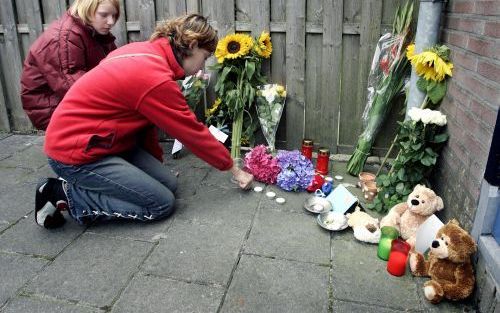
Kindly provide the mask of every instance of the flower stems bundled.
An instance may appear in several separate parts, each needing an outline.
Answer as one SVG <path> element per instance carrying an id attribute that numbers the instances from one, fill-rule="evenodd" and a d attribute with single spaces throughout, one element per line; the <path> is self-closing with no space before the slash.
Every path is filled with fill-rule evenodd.
<path id="1" fill-rule="evenodd" d="M 402 52 L 409 41 L 413 10 L 413 2 L 409 1 L 402 7 L 398 8 L 393 26 L 393 34 L 387 34 L 381 37 L 373 62 L 369 82 L 373 87 L 369 87 L 368 100 L 364 115 L 366 117 L 364 125 L 365 127 L 362 133 L 359 137 L 356 148 L 349 160 L 347 167 L 348 172 L 353 175 L 358 175 L 363 169 L 367 158 L 371 150 L 372 146 L 380 127 L 391 107 L 392 101 L 396 95 L 402 92 L 405 84 L 405 78 L 409 76 L 410 72 L 410 64 Z"/>
<path id="2" fill-rule="evenodd" d="M 215 55 L 219 63 L 212 67 L 217 71 L 218 77 L 215 87 L 215 91 L 221 102 L 218 108 L 222 109 L 225 108 L 230 119 L 233 119 L 232 132 L 232 139 L 231 156 L 234 158 L 240 158 L 241 139 L 244 119 L 244 113 L 249 111 L 254 102 L 256 91 L 256 87 L 265 83 L 267 79 L 261 73 L 261 65 L 264 58 L 269 58 L 272 51 L 272 46 L 269 34 L 264 32 L 255 41 L 251 36 L 244 34 L 232 34 L 227 36 L 220 40 L 217 46 Z"/>

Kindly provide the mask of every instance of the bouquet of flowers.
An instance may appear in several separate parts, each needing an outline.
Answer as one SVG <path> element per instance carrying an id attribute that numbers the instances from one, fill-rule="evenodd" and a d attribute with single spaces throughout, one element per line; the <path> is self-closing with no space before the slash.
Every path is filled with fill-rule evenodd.
<path id="1" fill-rule="evenodd" d="M 386 34 L 380 38 L 372 63 L 372 67 L 368 81 L 368 100 L 363 115 L 364 121 L 364 129 L 358 140 L 356 148 L 349 160 L 347 167 L 348 172 L 353 175 L 358 175 L 362 170 L 369 154 L 373 143 L 382 123 L 390 109 L 393 98 L 402 91 L 405 84 L 405 78 L 409 76 L 410 72 L 410 67 L 409 62 L 402 52 L 409 39 L 413 10 L 413 2 L 407 2 L 402 8 L 398 8 L 393 26 L 393 30 L 392 34 Z"/>
<path id="2" fill-rule="evenodd" d="M 408 46 L 407 51 L 407 57 L 410 61 L 416 72 L 420 77 L 417 83 L 417 88 L 427 95 L 421 107 L 421 108 L 425 108 L 428 104 L 429 99 L 433 105 L 437 105 L 445 95 L 447 89 L 446 78 L 452 76 L 453 62 L 452 64 L 449 58 L 450 50 L 446 45 L 436 45 L 418 54 L 415 54 L 415 45 L 413 44 Z"/>
<path id="3" fill-rule="evenodd" d="M 254 40 L 251 36 L 244 34 L 231 34 L 226 36 L 219 41 L 216 48 L 215 55 L 218 61 L 213 67 L 217 72 L 217 82 L 215 86 L 215 91 L 222 104 L 226 108 L 230 118 L 233 122 L 232 128 L 231 147 L 231 156 L 235 159 L 240 159 L 241 139 L 243 124 L 243 116 L 244 112 L 248 112 L 254 101 L 256 93 L 256 86 L 264 84 L 266 81 L 265 77 L 261 73 L 261 65 L 263 60 L 270 57 L 272 50 L 271 39 L 269 33 L 263 32 L 259 37 Z"/>
<path id="4" fill-rule="evenodd" d="M 210 78 L 209 74 L 204 73 L 200 70 L 196 75 L 187 76 L 181 83 L 181 90 L 185 98 L 188 105 L 192 111 L 195 111 L 209 83 Z"/>
<path id="5" fill-rule="evenodd" d="M 373 202 L 369 207 L 380 212 L 385 212 L 398 203 L 406 201 L 408 195 L 417 184 L 425 184 L 426 180 L 436 163 L 439 151 L 448 137 L 444 127 L 447 123 L 446 116 L 440 112 L 428 109 L 412 108 L 408 113 L 410 119 L 399 123 L 400 127 L 397 137 L 396 144 L 400 150 L 388 174 L 383 174 L 377 177 L 377 186 L 382 187 Z"/>
<path id="6" fill-rule="evenodd" d="M 244 162 L 245 166 L 258 182 L 259 181 L 263 182 L 267 184 L 275 184 L 277 179 L 278 174 L 280 173 L 281 169 L 276 158 L 275 158 L 270 154 L 267 153 L 267 148 L 263 145 L 258 145 L 246 154 Z"/>
<path id="7" fill-rule="evenodd" d="M 257 113 L 262 129 L 265 138 L 268 144 L 271 153 L 275 153 L 275 136 L 281 117 L 285 103 L 286 95 L 286 91 L 283 86 L 276 84 L 268 84 L 258 87 L 256 103 Z"/>
<path id="8" fill-rule="evenodd" d="M 312 162 L 301 154 L 298 150 L 291 151 L 279 150 L 276 158 L 281 169 L 281 171 L 278 175 L 277 180 L 277 185 L 283 189 L 289 191 L 304 191 L 310 184 L 314 176 L 314 168 Z"/>

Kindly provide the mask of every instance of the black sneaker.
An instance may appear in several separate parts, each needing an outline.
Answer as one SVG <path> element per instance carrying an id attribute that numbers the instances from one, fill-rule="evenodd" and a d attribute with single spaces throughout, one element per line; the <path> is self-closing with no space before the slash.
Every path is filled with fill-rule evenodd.
<path id="1" fill-rule="evenodd" d="M 66 222 L 60 211 L 61 210 L 67 208 L 67 202 L 63 199 L 57 199 L 62 190 L 62 181 L 54 178 L 48 178 L 37 186 L 35 204 L 35 220 L 37 224 L 46 228 L 56 228 L 61 226 Z"/>

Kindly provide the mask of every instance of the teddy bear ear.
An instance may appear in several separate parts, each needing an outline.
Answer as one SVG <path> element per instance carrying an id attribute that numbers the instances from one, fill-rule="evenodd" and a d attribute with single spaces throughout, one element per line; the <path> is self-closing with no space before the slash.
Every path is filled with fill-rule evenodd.
<path id="1" fill-rule="evenodd" d="M 439 211 L 443 209 L 444 208 L 444 204 L 442 198 L 438 196 L 437 195 L 435 199 L 436 203 L 436 207 L 437 211 Z"/>
<path id="2" fill-rule="evenodd" d="M 477 249 L 477 245 L 471 236 L 467 233 L 466 233 L 462 235 L 462 240 L 469 248 L 472 254 L 476 253 Z"/>
<path id="3" fill-rule="evenodd" d="M 459 226 L 459 224 L 458 220 L 454 219 L 453 219 L 449 221 L 448 224 L 452 224 L 458 226 Z"/>

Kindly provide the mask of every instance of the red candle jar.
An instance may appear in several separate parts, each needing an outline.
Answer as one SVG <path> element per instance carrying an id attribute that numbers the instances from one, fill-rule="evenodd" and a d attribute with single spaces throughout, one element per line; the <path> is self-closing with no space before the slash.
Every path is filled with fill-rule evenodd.
<path id="1" fill-rule="evenodd" d="M 387 271 L 391 274 L 395 276 L 401 276 L 405 274 L 407 260 L 408 256 L 411 246 L 407 242 L 399 238 L 392 241 L 391 249 L 387 266 Z"/>
<path id="2" fill-rule="evenodd" d="M 328 149 L 324 148 L 320 148 L 318 152 L 317 162 L 316 166 L 316 170 L 319 174 L 326 175 L 328 174 L 329 160 L 330 153 Z"/>
<path id="3" fill-rule="evenodd" d="M 312 160 L 313 145 L 313 141 L 309 139 L 304 139 L 302 142 L 302 155 L 303 155 L 310 160 Z"/>
<path id="4" fill-rule="evenodd" d="M 321 189 L 322 186 L 325 181 L 323 177 L 321 175 L 317 174 L 313 177 L 313 179 L 310 185 L 306 188 L 307 192 L 311 193 L 316 191 L 317 189 Z"/>

